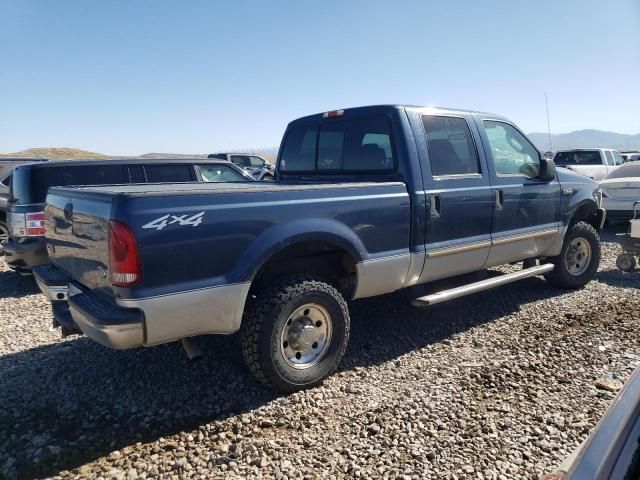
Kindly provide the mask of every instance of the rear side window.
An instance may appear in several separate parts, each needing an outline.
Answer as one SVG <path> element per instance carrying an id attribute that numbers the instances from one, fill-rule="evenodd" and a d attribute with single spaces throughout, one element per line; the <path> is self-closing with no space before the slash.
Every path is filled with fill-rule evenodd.
<path id="1" fill-rule="evenodd" d="M 190 182 L 194 180 L 192 173 L 193 166 L 189 165 L 148 165 L 144 166 L 147 182 L 152 183 L 186 182 Z"/>
<path id="2" fill-rule="evenodd" d="M 611 151 L 605 151 L 606 164 L 609 165 L 614 165 L 613 155 L 612 155 Z"/>
<path id="3" fill-rule="evenodd" d="M 318 125 L 313 124 L 292 128 L 288 133 L 281 153 L 280 168 L 286 172 L 308 172 L 321 171 L 326 173 L 367 172 L 389 171 L 394 168 L 394 156 L 389 122 L 383 115 L 348 119 L 341 118 L 325 120 Z"/>
<path id="4" fill-rule="evenodd" d="M 123 184 L 122 170 L 121 165 L 98 165 L 88 166 L 76 166 L 48 167 L 25 169 L 16 169 L 11 187 L 13 198 L 20 204 L 42 203 L 45 201 L 48 189 L 54 186 L 70 186 L 116 184 Z"/>
<path id="5" fill-rule="evenodd" d="M 463 118 L 431 115 L 424 115 L 422 119 L 426 134 L 430 164 L 433 176 L 480 174 L 479 160 L 467 121 Z"/>
<path id="6" fill-rule="evenodd" d="M 559 166 L 584 165 L 601 165 L 602 163 L 600 152 L 596 150 L 590 151 L 591 150 L 581 151 L 566 151 L 557 153 L 554 158 L 554 163 Z"/>
<path id="7" fill-rule="evenodd" d="M 614 150 L 613 154 L 615 165 L 621 165 L 624 163 L 624 159 L 619 152 L 615 151 Z"/>
<path id="8" fill-rule="evenodd" d="M 145 183 L 146 181 L 144 171 L 142 166 L 137 165 L 133 166 L 128 167 L 129 174 L 129 178 L 131 183 Z"/>

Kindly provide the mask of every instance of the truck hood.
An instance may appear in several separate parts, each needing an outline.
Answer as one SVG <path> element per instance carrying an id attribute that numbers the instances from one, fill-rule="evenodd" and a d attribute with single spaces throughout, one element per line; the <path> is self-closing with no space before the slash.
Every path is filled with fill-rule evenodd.
<path id="1" fill-rule="evenodd" d="M 582 174 L 577 173 L 567 168 L 563 167 L 557 167 L 556 170 L 558 178 L 561 184 L 581 184 L 585 186 L 585 188 L 591 187 L 594 189 L 598 188 L 598 183 L 590 178 Z"/>

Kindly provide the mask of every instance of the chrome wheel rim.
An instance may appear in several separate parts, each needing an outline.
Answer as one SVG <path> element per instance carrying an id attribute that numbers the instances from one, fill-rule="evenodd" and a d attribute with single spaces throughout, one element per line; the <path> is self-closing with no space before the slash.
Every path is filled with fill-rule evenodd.
<path id="1" fill-rule="evenodd" d="M 4 225 L 0 225 L 0 246 L 4 247 L 8 241 L 9 237 L 8 231 L 6 227 Z"/>
<path id="2" fill-rule="evenodd" d="M 325 308 L 317 304 L 310 303 L 297 308 L 289 317 L 282 330 L 280 345 L 281 354 L 286 362 L 295 369 L 307 369 L 317 364 L 325 355 L 330 344 L 332 332 L 332 324 L 330 315 Z"/>
<path id="3" fill-rule="evenodd" d="M 577 237 L 570 242 L 565 255 L 565 265 L 568 273 L 574 276 L 578 276 L 584 273 L 588 268 L 591 262 L 591 255 L 592 257 L 591 247 L 588 241 L 581 237 Z"/>

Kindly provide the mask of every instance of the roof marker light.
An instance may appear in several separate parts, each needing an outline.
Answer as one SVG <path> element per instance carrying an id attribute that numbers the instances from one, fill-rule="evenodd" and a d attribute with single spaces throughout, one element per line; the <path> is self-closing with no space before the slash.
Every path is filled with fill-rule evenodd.
<path id="1" fill-rule="evenodd" d="M 329 111 L 324 113 L 323 114 L 323 118 L 329 118 L 338 117 L 344 115 L 344 110 L 342 109 L 340 110 Z"/>

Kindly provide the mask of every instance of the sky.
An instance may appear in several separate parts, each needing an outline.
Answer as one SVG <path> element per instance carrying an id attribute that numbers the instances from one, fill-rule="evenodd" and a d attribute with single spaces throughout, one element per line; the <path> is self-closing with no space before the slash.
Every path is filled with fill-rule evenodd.
<path id="1" fill-rule="evenodd" d="M 512 0 L 450 1 L 368 0 L 278 1 L 0 0 L 0 152 L 14 152 L 33 147 L 73 147 L 113 155 L 135 155 L 150 152 L 201 153 L 227 149 L 278 146 L 287 123 L 297 117 L 338 108 L 374 104 L 399 103 L 465 108 L 507 115 L 526 132 L 546 131 L 545 90 L 548 96 L 552 134 L 590 128 L 633 134 L 640 132 L 640 0 L 574 0 L 525 2 Z"/>

